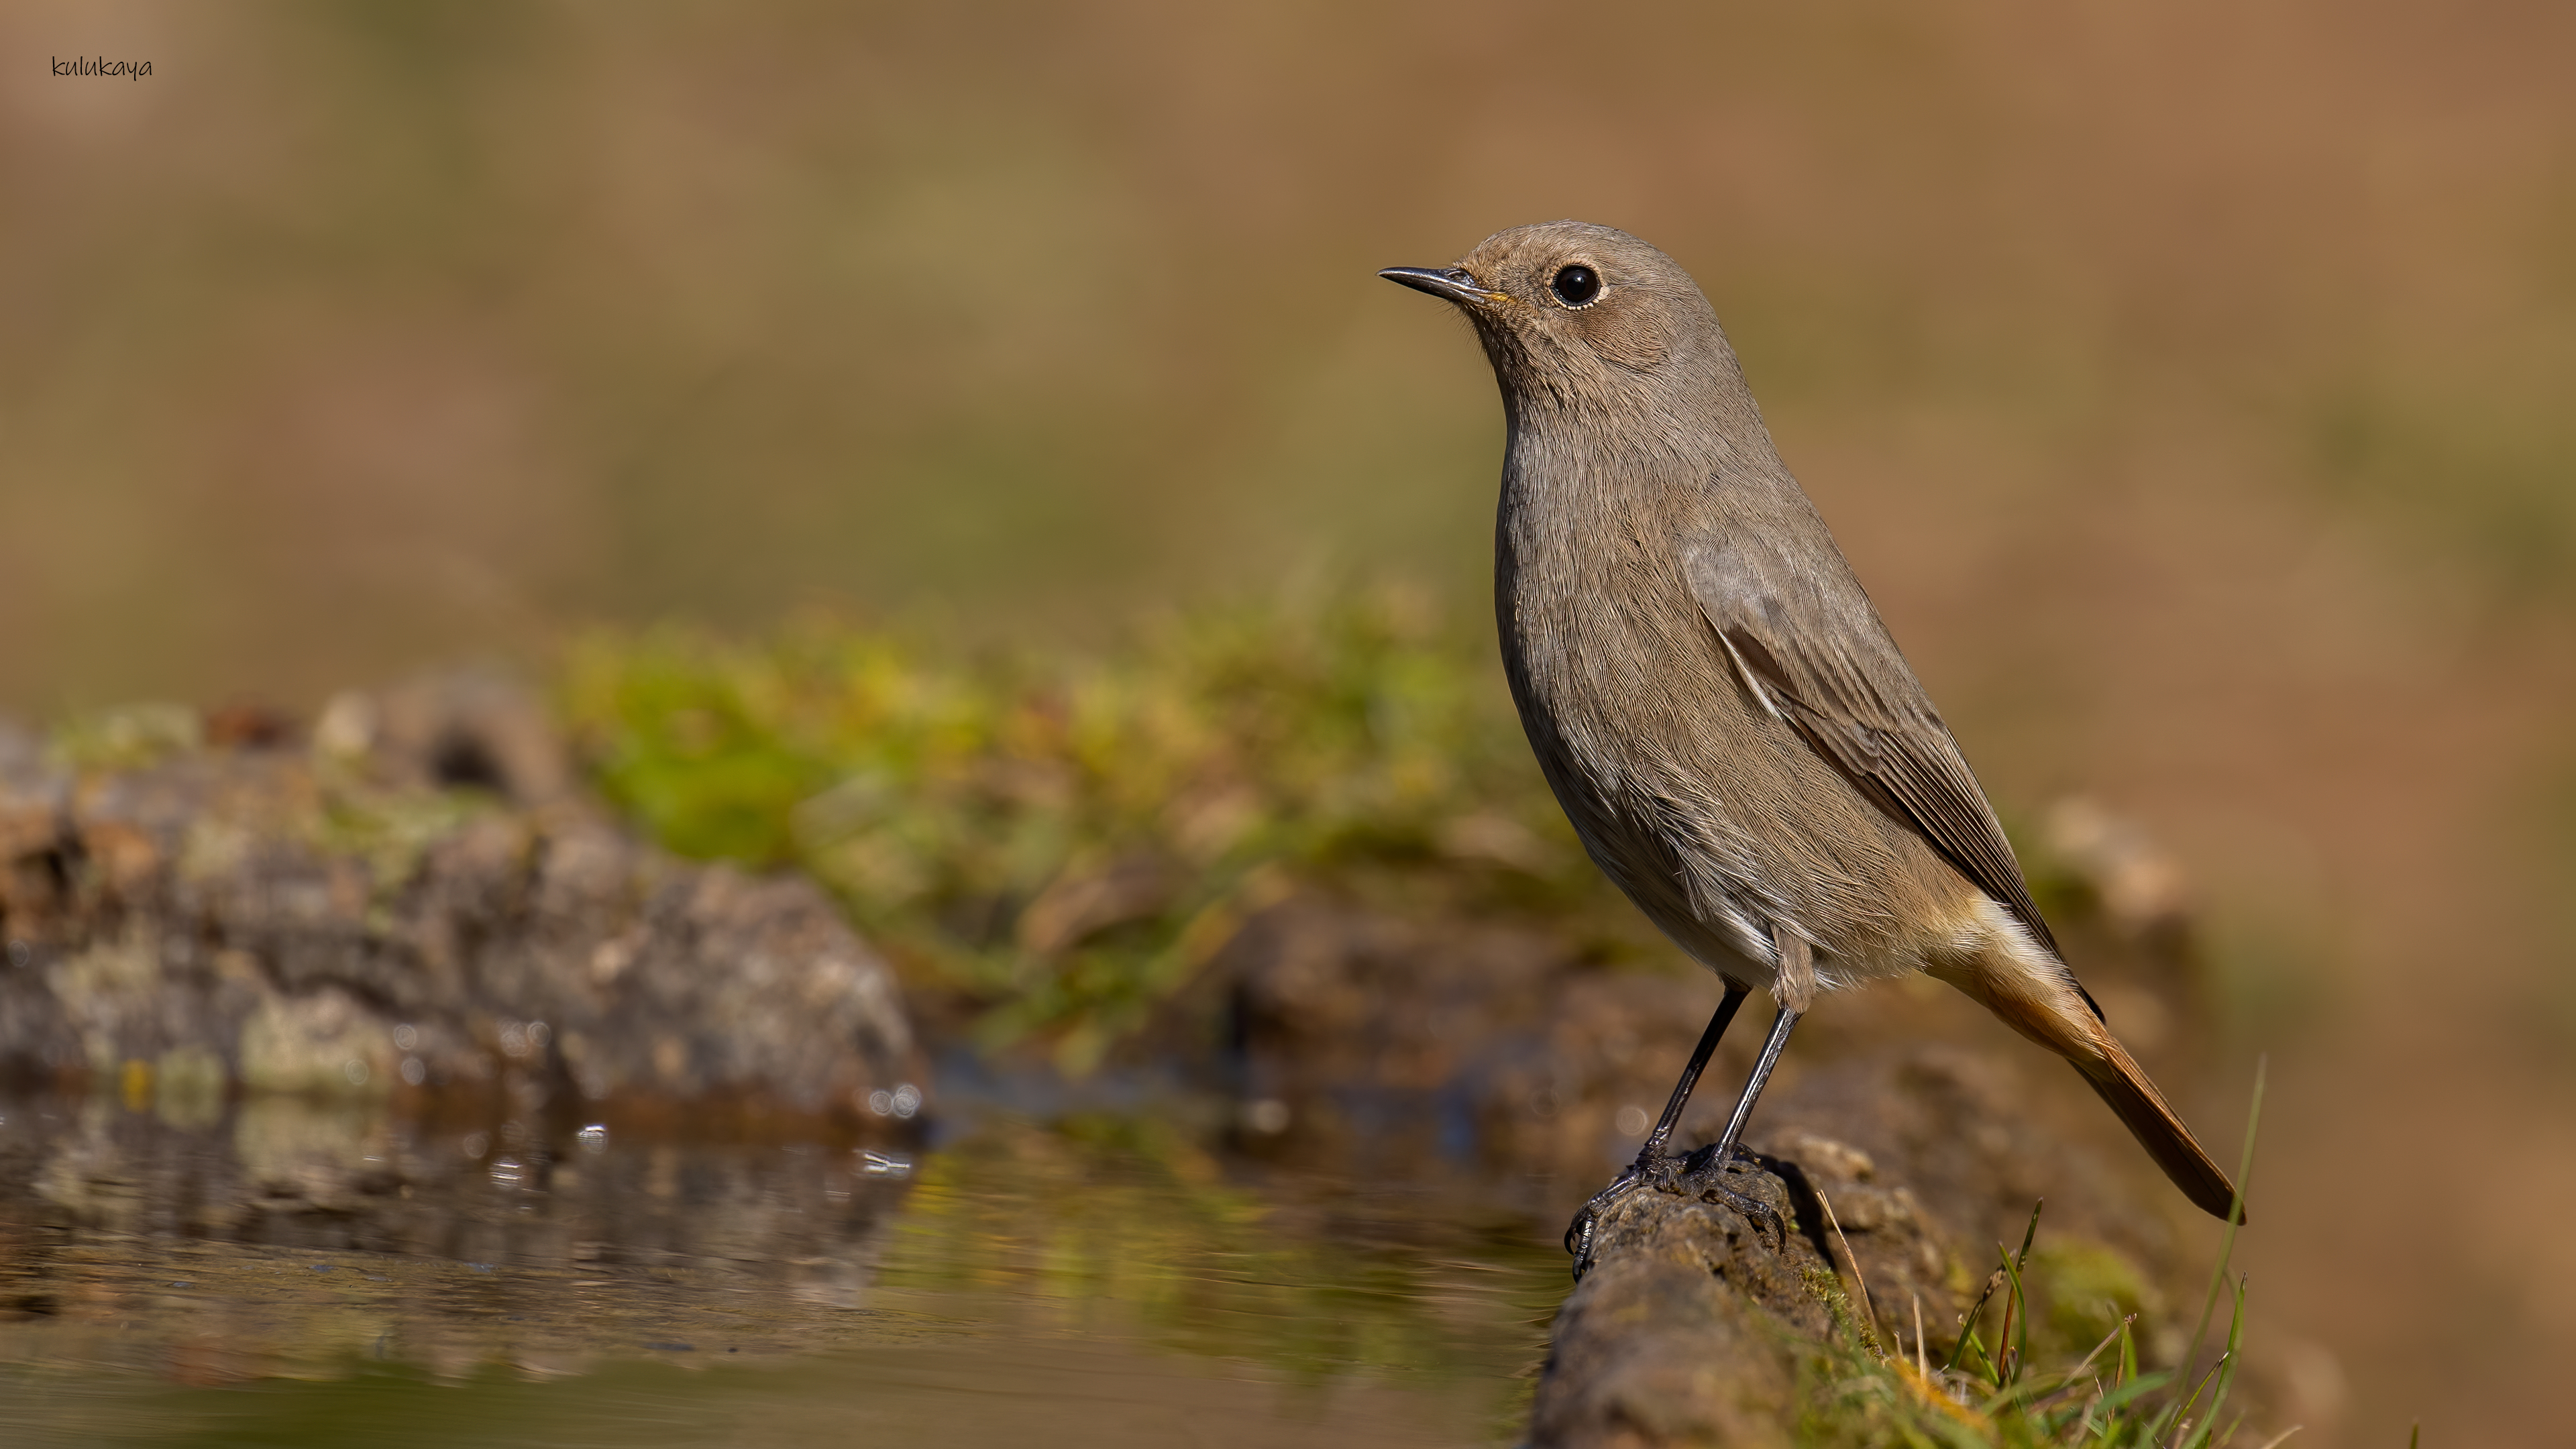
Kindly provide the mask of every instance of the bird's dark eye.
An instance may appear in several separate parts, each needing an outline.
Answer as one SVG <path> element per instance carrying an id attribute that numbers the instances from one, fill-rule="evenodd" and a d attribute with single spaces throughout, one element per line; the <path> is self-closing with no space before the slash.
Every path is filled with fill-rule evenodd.
<path id="1" fill-rule="evenodd" d="M 1559 300 L 1569 307 L 1581 307 L 1589 304 L 1599 296 L 1602 286 L 1599 276 L 1592 268 L 1578 263 L 1561 268 L 1551 280 L 1550 289 Z"/>

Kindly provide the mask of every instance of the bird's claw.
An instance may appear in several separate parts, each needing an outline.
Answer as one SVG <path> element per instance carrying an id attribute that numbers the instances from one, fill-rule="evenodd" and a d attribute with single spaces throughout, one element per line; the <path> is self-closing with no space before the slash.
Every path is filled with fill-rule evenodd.
<path id="1" fill-rule="evenodd" d="M 1643 1190 L 1678 1191 L 1674 1184 L 1676 1160 L 1660 1153 L 1641 1153 L 1638 1159 L 1622 1171 L 1612 1182 L 1589 1200 L 1570 1223 L 1563 1240 L 1567 1251 L 1574 1257 L 1573 1276 L 1579 1281 L 1590 1265 L 1593 1244 L 1598 1225 L 1611 1208 L 1633 1194 Z"/>
<path id="2" fill-rule="evenodd" d="M 1679 1165 L 1677 1190 L 1695 1190 L 1702 1201 L 1722 1203 L 1747 1219 L 1758 1235 L 1768 1238 L 1769 1249 L 1775 1253 L 1784 1250 L 1788 1232 L 1787 1223 L 1778 1209 L 1766 1201 L 1728 1186 L 1724 1176 L 1742 1167 L 1758 1169 L 1759 1164 L 1733 1154 L 1724 1162 L 1716 1162 L 1714 1146 L 1692 1154 Z"/>
<path id="3" fill-rule="evenodd" d="M 1698 1197 L 1701 1201 L 1722 1204 L 1743 1216 L 1774 1253 L 1784 1251 L 1789 1228 L 1780 1210 L 1761 1198 L 1735 1189 L 1726 1182 L 1727 1175 L 1741 1168 L 1759 1170 L 1760 1164 L 1740 1154 L 1740 1148 L 1721 1163 L 1714 1144 L 1681 1158 L 1643 1154 L 1587 1203 L 1569 1225 L 1563 1243 L 1574 1259 L 1573 1276 L 1579 1282 L 1590 1268 L 1597 1229 L 1612 1207 L 1640 1191 L 1653 1190 Z"/>

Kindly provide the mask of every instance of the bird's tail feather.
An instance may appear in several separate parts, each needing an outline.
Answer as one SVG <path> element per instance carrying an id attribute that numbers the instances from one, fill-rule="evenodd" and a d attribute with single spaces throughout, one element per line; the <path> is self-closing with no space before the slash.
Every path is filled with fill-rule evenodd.
<path id="1" fill-rule="evenodd" d="M 1934 968 L 1932 973 L 1974 997 L 2020 1033 L 2066 1058 L 2110 1107 L 2164 1173 L 2190 1201 L 2214 1217 L 2246 1221 L 2235 1187 L 2137 1063 L 2091 1010 L 2070 975 L 2054 963 L 2018 962 L 1998 971 L 1991 960 L 1978 960 L 1965 967 Z"/>
<path id="2" fill-rule="evenodd" d="M 2069 1057 L 2073 1064 L 2169 1178 L 2196 1206 L 2224 1221 L 2233 1209 L 2238 1223 L 2245 1221 L 2243 1207 L 2226 1173 L 2213 1160 L 2139 1066 L 2107 1031 L 2098 1034 L 2107 1051 L 2099 1058 Z"/>

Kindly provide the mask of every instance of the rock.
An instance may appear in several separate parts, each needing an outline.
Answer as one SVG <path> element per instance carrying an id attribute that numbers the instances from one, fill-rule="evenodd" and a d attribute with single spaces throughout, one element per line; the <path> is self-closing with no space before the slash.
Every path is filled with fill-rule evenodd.
<path id="1" fill-rule="evenodd" d="M 308 752 L 282 747 L 283 729 L 235 730 L 241 749 L 190 747 L 182 730 L 141 760 L 118 732 L 119 763 L 76 771 L 0 741 L 0 1081 L 113 1084 L 126 1094 L 482 1095 L 518 1113 L 545 1107 L 592 1116 L 711 1111 L 878 1124 L 896 1099 L 921 1102 L 922 1065 L 894 978 L 810 881 L 683 863 L 618 831 L 571 793 L 569 765 L 534 704 L 485 677 L 335 700 Z"/>
<path id="2" fill-rule="evenodd" d="M 1551 1347 L 1533 1405 L 1528 1443 L 1535 1449 L 1637 1449 L 1653 1445 L 1785 1446 L 1794 1441 L 1798 1355 L 1831 1328 L 1837 1307 L 1848 1310 L 1833 1270 L 1812 1236 L 1796 1227 L 1780 1238 L 1726 1202 L 1709 1174 L 1683 1178 L 1681 1192 L 1641 1192 L 1616 1205 L 1599 1224 L 1594 1264 L 1556 1314 Z M 1791 1225 L 1800 1223 L 1791 1184 L 1773 1172 L 1741 1170 L 1726 1175 L 1724 1186 L 1768 1205 Z"/>

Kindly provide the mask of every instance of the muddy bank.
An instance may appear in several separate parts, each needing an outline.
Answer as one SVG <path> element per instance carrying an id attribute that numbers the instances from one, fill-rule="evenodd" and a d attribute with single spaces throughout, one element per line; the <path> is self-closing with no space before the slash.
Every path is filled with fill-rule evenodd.
<path id="1" fill-rule="evenodd" d="M 1559 1221 L 1633 1155 L 1720 993 L 1714 977 L 1687 965 L 1601 961 L 1539 920 L 1497 921 L 1398 911 L 1316 891 L 1256 916 L 1197 989 L 1223 1023 L 1224 1068 L 1241 1102 L 1235 1141 L 1257 1161 L 1362 1174 L 1473 1170 L 1499 1177 L 1533 1215 Z M 1785 1158 L 1816 1157 L 1808 1142 L 1836 1144 L 1811 1166 L 1853 1180 L 1897 1184 L 1945 1235 L 1974 1243 L 2014 1231 L 2043 1196 L 2053 1225 L 2113 1245 L 2155 1277 L 2201 1247 L 2197 1213 L 2180 1200 L 2078 1078 L 1951 989 L 1919 978 L 1824 998 L 1800 1029 L 1750 1129 L 1748 1144 Z M 2076 882 L 2059 890 L 2054 915 L 2088 985 L 2143 1061 L 2187 1103 L 2209 1069 L 2206 1020 L 2185 931 L 2133 931 Z M 1678 1143 L 1714 1138 L 1760 1037 L 1768 1007 L 1757 1004 L 1740 1020 L 1684 1118 Z M 2206 1106 L 2196 1116 L 2214 1144 L 2233 1136 Z"/>
<path id="2" fill-rule="evenodd" d="M 1832 1356 L 1876 1348 L 1944 1361 L 2006 1242 L 2018 1243 L 2038 1201 L 2047 1211 L 2026 1275 L 2030 1361 L 2071 1364 L 2127 1320 L 2148 1366 L 2181 1357 L 2217 1243 L 2218 1226 L 2182 1201 L 2075 1074 L 1928 978 L 1825 998 L 1800 1030 L 1746 1137 L 1761 1167 L 1729 1178 L 1778 1212 L 1787 1232 L 1775 1235 L 1699 1189 L 1631 1197 L 1605 1223 L 1592 1268 L 1555 1315 L 1529 1428 L 1532 1445 L 1788 1444 Z M 1604 963 L 1538 923 L 1409 916 L 1318 891 L 1282 903 L 1253 921 L 1219 962 L 1242 1099 L 1234 1137 L 1249 1157 L 1299 1169 L 1367 1174 L 1482 1173 L 1550 1239 L 1577 1205 L 1633 1155 L 1719 992 L 1705 974 Z M 2110 1019 L 2221 1152 L 2233 1148 L 2239 1124 L 2202 1092 L 2214 1030 L 2197 984 L 2191 930 L 2169 871 L 2140 882 L 2145 843 L 2079 808 L 2060 817 L 2081 828 L 2048 884 L 2053 919 Z M 1745 1015 L 1683 1121 L 1680 1146 L 1715 1137 L 1762 1032 L 1760 1008 Z M 2260 1370 L 2239 1385 L 2240 1408 L 2280 1396 Z"/>

